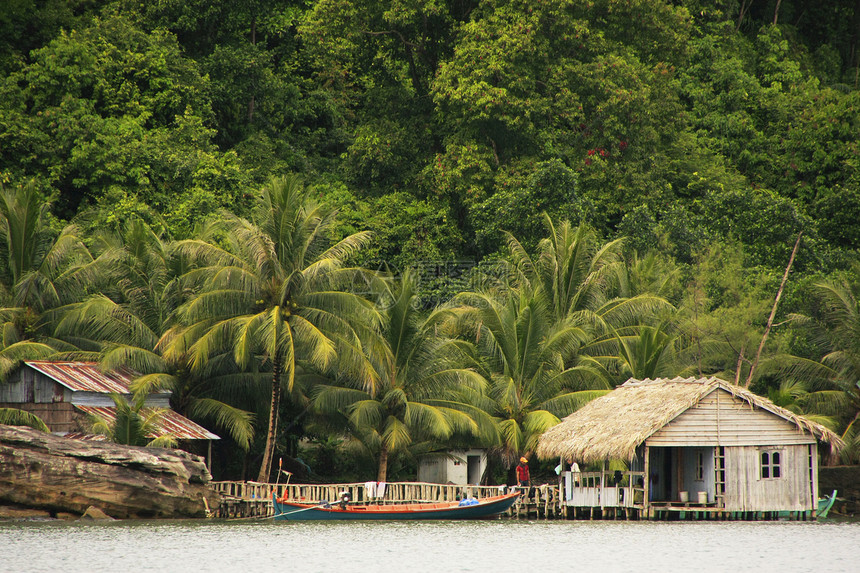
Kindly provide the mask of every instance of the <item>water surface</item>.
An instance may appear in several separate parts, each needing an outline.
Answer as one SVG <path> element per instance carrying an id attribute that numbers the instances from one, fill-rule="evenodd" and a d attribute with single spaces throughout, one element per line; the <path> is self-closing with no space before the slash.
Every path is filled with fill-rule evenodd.
<path id="1" fill-rule="evenodd" d="M 0 522 L 0 573 L 109 571 L 135 573 L 248 571 L 313 572 L 489 572 L 610 571 L 663 572 L 673 571 L 860 572 L 860 522 L 760 522 L 675 522 L 499 521 L 459 522 L 320 522 L 126 521 L 106 523 L 60 522 Z"/>

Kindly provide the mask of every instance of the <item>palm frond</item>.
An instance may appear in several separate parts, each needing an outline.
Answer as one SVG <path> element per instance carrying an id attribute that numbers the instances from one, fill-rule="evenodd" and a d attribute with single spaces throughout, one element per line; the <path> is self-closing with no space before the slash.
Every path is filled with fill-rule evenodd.
<path id="1" fill-rule="evenodd" d="M 14 408 L 5 408 L 0 408 L 0 424 L 15 426 L 24 426 L 44 432 L 50 432 L 50 430 L 43 420 L 36 415 L 20 409 Z"/>
<path id="2" fill-rule="evenodd" d="M 254 414 L 211 398 L 196 398 L 191 405 L 188 414 L 197 419 L 211 419 L 219 427 L 226 429 L 238 446 L 247 452 L 254 437 Z"/>

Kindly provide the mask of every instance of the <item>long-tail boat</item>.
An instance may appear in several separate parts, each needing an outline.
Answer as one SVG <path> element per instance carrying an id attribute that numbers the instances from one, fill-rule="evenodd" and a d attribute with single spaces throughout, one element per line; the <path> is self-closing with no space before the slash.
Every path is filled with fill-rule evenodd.
<path id="1" fill-rule="evenodd" d="M 306 520 L 453 520 L 486 518 L 498 515 L 506 511 L 513 505 L 520 494 L 515 492 L 486 498 L 447 502 L 426 502 L 391 504 L 360 504 L 331 502 L 303 503 L 278 498 L 273 495 L 274 519 L 295 521 Z"/>

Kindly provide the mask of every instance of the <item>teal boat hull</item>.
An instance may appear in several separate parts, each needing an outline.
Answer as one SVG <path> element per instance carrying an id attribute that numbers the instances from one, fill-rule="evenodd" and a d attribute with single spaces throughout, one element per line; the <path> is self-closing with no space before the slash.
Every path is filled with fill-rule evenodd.
<path id="1" fill-rule="evenodd" d="M 286 500 L 278 500 L 273 495 L 274 520 L 298 521 L 319 520 L 445 520 L 480 519 L 496 516 L 508 510 L 518 499 L 520 493 L 513 493 L 480 500 L 472 505 L 459 505 L 455 502 L 447 503 L 423 503 L 392 505 L 349 505 L 345 510 L 336 504 L 311 504 L 291 502 Z"/>
<path id="2" fill-rule="evenodd" d="M 829 497 L 821 498 L 818 501 L 818 505 L 816 515 L 817 518 L 826 518 L 829 512 L 835 501 L 837 493 L 835 489 Z"/>

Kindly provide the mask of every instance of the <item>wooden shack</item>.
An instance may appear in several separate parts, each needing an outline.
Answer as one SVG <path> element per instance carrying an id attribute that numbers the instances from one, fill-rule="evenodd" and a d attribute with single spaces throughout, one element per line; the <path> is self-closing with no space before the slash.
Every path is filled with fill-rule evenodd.
<path id="1" fill-rule="evenodd" d="M 479 485 L 487 466 L 487 451 L 482 449 L 471 449 L 469 450 L 454 450 L 429 454 L 421 457 L 418 462 L 417 480 L 420 482 L 446 484 L 469 485 Z"/>
<path id="2" fill-rule="evenodd" d="M 814 515 L 818 497 L 818 468 L 820 454 L 831 455 L 843 445 L 839 437 L 823 426 L 795 414 L 747 390 L 715 377 L 630 380 L 605 396 L 597 398 L 542 435 L 536 452 L 540 458 L 559 459 L 566 470 L 573 461 L 581 467 L 596 464 L 600 471 L 575 473 L 563 471 L 564 503 L 570 507 L 620 508 L 649 517 L 663 517 L 673 512 L 729 515 L 745 519 L 786 514 L 805 519 Z M 605 470 L 611 460 L 625 461 L 629 470 L 609 472 Z"/>
<path id="3" fill-rule="evenodd" d="M 16 408 L 30 412 L 40 417 L 56 435 L 80 438 L 94 438 L 89 431 L 92 416 L 99 416 L 110 421 L 116 417 L 115 404 L 111 397 L 112 392 L 130 398 L 131 392 L 129 386 L 138 375 L 134 371 L 123 369 L 104 373 L 96 362 L 29 361 L 24 363 L 8 381 L 0 384 L 0 407 Z M 163 391 L 147 395 L 145 407 L 162 409 L 158 430 L 159 434 L 170 433 L 180 440 L 209 440 L 220 439 L 217 435 L 169 408 L 170 391 Z"/>

